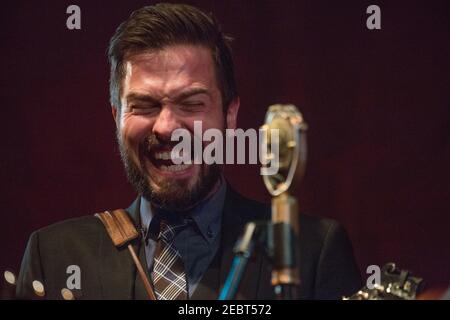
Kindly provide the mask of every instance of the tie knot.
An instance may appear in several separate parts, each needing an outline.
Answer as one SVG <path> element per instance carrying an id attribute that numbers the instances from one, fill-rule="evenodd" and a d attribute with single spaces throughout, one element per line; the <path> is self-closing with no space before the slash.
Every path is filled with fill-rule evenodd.
<path id="1" fill-rule="evenodd" d="M 162 238 L 163 239 L 167 242 L 172 242 L 177 233 L 181 231 L 187 224 L 186 222 L 170 223 L 169 221 L 165 220 L 161 220 L 160 225 L 160 230 L 159 234 L 158 239 Z"/>

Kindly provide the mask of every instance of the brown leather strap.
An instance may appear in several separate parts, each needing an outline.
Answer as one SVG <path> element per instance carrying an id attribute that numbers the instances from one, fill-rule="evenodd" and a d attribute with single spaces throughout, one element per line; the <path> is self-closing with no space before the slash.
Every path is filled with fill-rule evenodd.
<path id="1" fill-rule="evenodd" d="M 156 300 L 155 294 L 142 265 L 137 256 L 131 243 L 130 242 L 140 236 L 126 211 L 122 209 L 118 209 L 111 212 L 105 211 L 94 215 L 101 220 L 114 244 L 117 248 L 128 243 L 128 248 L 132 258 L 136 266 L 150 300 Z"/>
<path id="2" fill-rule="evenodd" d="M 107 211 L 100 213 L 94 215 L 101 220 L 105 227 L 115 246 L 122 246 L 126 243 L 131 241 L 137 238 L 139 234 L 134 225 L 129 217 L 127 212 L 122 209 L 118 209 L 111 212 Z"/>

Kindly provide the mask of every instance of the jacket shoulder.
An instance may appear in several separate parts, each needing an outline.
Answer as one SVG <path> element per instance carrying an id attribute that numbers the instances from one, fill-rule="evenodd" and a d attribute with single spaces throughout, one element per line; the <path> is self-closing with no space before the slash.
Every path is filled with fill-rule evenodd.
<path id="1" fill-rule="evenodd" d="M 302 248 L 304 254 L 314 256 L 314 260 L 317 260 L 323 254 L 323 250 L 328 248 L 330 244 L 334 246 L 339 246 L 343 243 L 345 244 L 349 243 L 348 235 L 343 226 L 337 221 L 333 219 L 310 215 L 311 214 L 303 213 L 299 215 L 299 235 L 300 245 Z"/>
<path id="2" fill-rule="evenodd" d="M 58 255 L 68 250 L 72 251 L 89 252 L 95 248 L 108 237 L 105 229 L 101 221 L 93 215 L 89 216 L 85 216 L 64 220 L 50 225 L 37 230 L 31 235 L 30 240 L 37 241 L 41 254 Z"/>
<path id="3" fill-rule="evenodd" d="M 311 233 L 322 239 L 326 237 L 328 233 L 336 230 L 343 229 L 339 222 L 333 219 L 329 218 L 321 217 L 312 215 L 308 213 L 301 213 L 299 216 L 299 221 L 301 230 L 305 232 Z"/>
<path id="4" fill-rule="evenodd" d="M 303 280 L 302 297 L 308 299 L 338 299 L 352 294 L 358 290 L 361 286 L 361 280 L 359 270 L 353 252 L 353 248 L 347 233 L 343 226 L 335 220 L 303 214 L 300 217 L 299 245 L 301 254 L 300 265 Z"/>
<path id="5" fill-rule="evenodd" d="M 99 229 L 103 228 L 101 221 L 93 215 L 87 215 L 79 217 L 63 220 L 44 227 L 39 229 L 34 232 L 38 233 L 40 237 L 48 237 L 70 235 L 77 233 L 87 234 L 91 232 L 98 232 Z"/>

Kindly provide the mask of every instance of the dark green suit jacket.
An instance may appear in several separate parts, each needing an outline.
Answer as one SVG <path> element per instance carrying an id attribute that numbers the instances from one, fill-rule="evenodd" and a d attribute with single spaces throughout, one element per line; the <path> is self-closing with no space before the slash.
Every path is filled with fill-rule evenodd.
<path id="1" fill-rule="evenodd" d="M 61 299 L 61 289 L 67 287 L 67 280 L 72 273 L 67 273 L 68 266 L 75 265 L 80 266 L 81 276 L 81 289 L 74 290 L 79 299 L 146 299 L 145 291 L 129 253 L 126 247 L 117 249 L 113 244 L 99 219 L 93 215 L 64 221 L 44 228 L 33 233 L 30 238 L 23 259 L 17 287 L 17 298 L 33 298 L 32 280 L 40 280 L 45 285 L 46 299 Z M 339 299 L 344 295 L 349 295 L 361 288 L 360 275 L 353 256 L 351 245 L 342 227 L 336 221 L 301 215 L 299 240 L 301 284 L 299 294 L 302 299 Z M 228 274 L 233 257 L 232 249 L 246 222 L 270 218 L 270 207 L 243 197 L 228 187 L 223 213 L 220 249 L 193 294 L 192 299 L 216 299 Z M 273 289 L 270 284 L 271 269 L 266 257 L 262 254 L 257 254 L 249 263 L 241 284 L 237 299 L 274 299 Z M 138 228 L 140 224 L 139 213 L 140 202 L 139 197 L 127 210 Z M 139 254 L 141 261 L 145 263 L 145 251 L 138 238 L 133 244 Z"/>

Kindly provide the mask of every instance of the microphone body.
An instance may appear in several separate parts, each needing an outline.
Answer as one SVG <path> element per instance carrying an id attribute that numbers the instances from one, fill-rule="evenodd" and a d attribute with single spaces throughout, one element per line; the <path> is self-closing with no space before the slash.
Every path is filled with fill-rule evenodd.
<path id="1" fill-rule="evenodd" d="M 272 246 L 273 267 L 271 283 L 274 288 L 278 299 L 284 299 L 288 300 L 297 298 L 297 290 L 294 290 L 300 285 L 299 270 L 299 261 L 298 242 L 299 230 L 298 207 L 297 200 L 286 192 L 272 199 L 272 219 L 271 232 L 269 238 L 269 242 Z"/>

